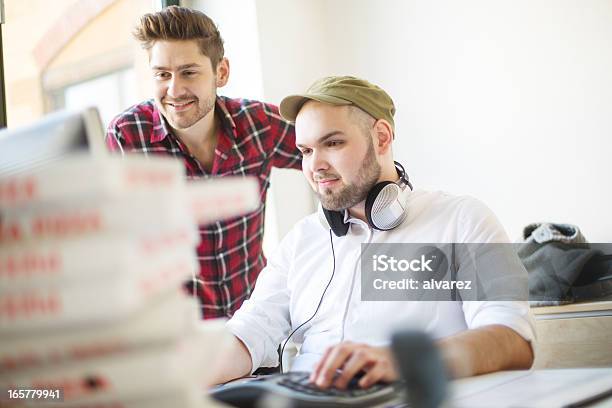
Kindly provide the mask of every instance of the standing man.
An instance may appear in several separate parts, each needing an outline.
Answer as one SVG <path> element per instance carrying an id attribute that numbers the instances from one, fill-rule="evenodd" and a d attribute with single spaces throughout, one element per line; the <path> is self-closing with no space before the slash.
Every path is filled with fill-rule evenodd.
<path id="1" fill-rule="evenodd" d="M 301 168 L 301 156 L 295 145 L 294 127 L 279 116 L 278 107 L 261 102 L 217 96 L 216 90 L 227 83 L 230 71 L 228 60 L 224 56 L 223 40 L 213 21 L 202 12 L 172 5 L 159 12 L 143 15 L 133 34 L 147 52 L 154 86 L 154 99 L 143 102 L 130 108 L 116 117 L 107 128 L 106 144 L 111 151 L 167 155 L 179 158 L 184 162 L 187 178 L 192 179 L 237 175 L 256 175 L 260 185 L 260 204 L 257 210 L 241 217 L 200 227 L 201 242 L 197 249 L 201 271 L 189 289 L 200 298 L 203 318 L 230 317 L 249 295 L 259 273 L 266 263 L 262 250 L 266 193 L 272 167 Z"/>

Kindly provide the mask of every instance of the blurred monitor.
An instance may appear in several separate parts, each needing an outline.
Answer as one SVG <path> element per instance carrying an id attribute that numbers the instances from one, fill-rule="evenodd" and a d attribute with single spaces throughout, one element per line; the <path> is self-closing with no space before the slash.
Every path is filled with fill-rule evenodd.
<path id="1" fill-rule="evenodd" d="M 4 129 L 0 131 L 0 176 L 12 174 L 57 160 L 66 155 L 78 151 L 87 151 L 94 156 L 107 155 L 104 143 L 104 131 L 97 108 L 88 108 L 78 111 L 61 111 L 50 114 L 32 124 L 23 127 Z"/>

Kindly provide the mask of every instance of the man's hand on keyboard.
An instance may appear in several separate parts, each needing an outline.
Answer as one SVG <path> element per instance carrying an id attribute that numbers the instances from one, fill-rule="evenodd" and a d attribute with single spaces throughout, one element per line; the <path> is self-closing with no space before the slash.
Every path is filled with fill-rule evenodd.
<path id="1" fill-rule="evenodd" d="M 387 347 L 375 347 L 370 345 L 344 342 L 335 346 L 328 348 L 310 376 L 310 381 L 314 383 L 321 388 L 327 388 L 331 386 L 341 389 L 345 389 L 350 380 L 360 373 L 364 373 L 357 383 L 362 388 L 366 388 L 378 382 L 391 382 L 397 380 L 399 376 L 391 350 Z"/>

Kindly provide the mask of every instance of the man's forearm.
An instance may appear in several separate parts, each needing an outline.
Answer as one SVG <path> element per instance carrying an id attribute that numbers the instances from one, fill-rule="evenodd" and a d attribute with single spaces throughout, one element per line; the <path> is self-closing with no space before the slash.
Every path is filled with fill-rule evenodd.
<path id="1" fill-rule="evenodd" d="M 457 378 L 470 376 L 502 370 L 517 369 L 527 369 L 531 367 L 534 358 L 531 346 L 526 340 L 513 330 L 505 326 L 499 325 L 491 325 L 476 329 L 468 330 L 440 340 L 438 343 L 442 351 L 443 358 L 446 363 L 452 377 Z"/>
<path id="2" fill-rule="evenodd" d="M 231 380 L 249 375 L 252 370 L 252 360 L 247 348 L 239 339 L 233 336 L 231 345 L 225 349 L 225 353 L 220 357 L 221 363 L 217 366 L 218 368 L 212 383 L 219 384 L 224 383 Z"/>

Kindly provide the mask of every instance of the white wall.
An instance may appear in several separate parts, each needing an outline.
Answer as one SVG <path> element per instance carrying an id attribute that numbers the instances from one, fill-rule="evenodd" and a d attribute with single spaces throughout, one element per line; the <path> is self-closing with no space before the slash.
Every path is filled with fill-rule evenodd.
<path id="1" fill-rule="evenodd" d="M 607 214 L 612 202 L 610 150 L 612 126 L 612 2 L 604 0 L 462 0 L 308 0 L 217 0 L 236 12 L 246 3 L 255 5 L 264 100 L 278 103 L 284 95 L 302 90 L 317 77 L 333 74 L 350 74 L 364 77 L 382 86 L 394 97 L 397 107 L 395 156 L 405 164 L 416 187 L 445 190 L 457 194 L 471 194 L 483 200 L 495 211 L 513 239 L 517 239 L 524 224 L 536 221 L 570 222 L 580 226 L 589 240 L 612 242 L 612 218 Z M 276 208 L 287 213 L 286 219 L 298 218 L 301 207 L 291 216 L 295 202 L 307 202 L 307 189 L 293 191 L 293 182 L 275 183 L 281 198 L 276 200 Z"/>
<path id="2" fill-rule="evenodd" d="M 607 211 L 612 205 L 611 173 L 612 123 L 612 2 L 601 0 L 517 0 L 513 1 L 455 0 L 333 0 L 287 1 L 257 0 L 260 35 L 264 78 L 275 78 L 274 89 L 287 94 L 302 89 L 305 81 L 327 74 L 351 74 L 364 77 L 384 87 L 394 98 L 398 109 L 395 154 L 406 166 L 416 186 L 429 189 L 442 189 L 458 194 L 471 194 L 485 201 L 497 214 L 514 240 L 518 237 L 524 224 L 547 220 L 578 224 L 591 241 L 612 241 L 612 218 Z"/>
<path id="3" fill-rule="evenodd" d="M 240 0 L 236 1 L 218 0 L 193 0 L 180 2 L 182 5 L 203 11 L 216 23 L 224 40 L 225 56 L 230 60 L 230 78 L 228 84 L 219 90 L 219 93 L 226 96 L 260 100 L 263 96 L 263 88 L 256 11 L 255 0 Z"/>

